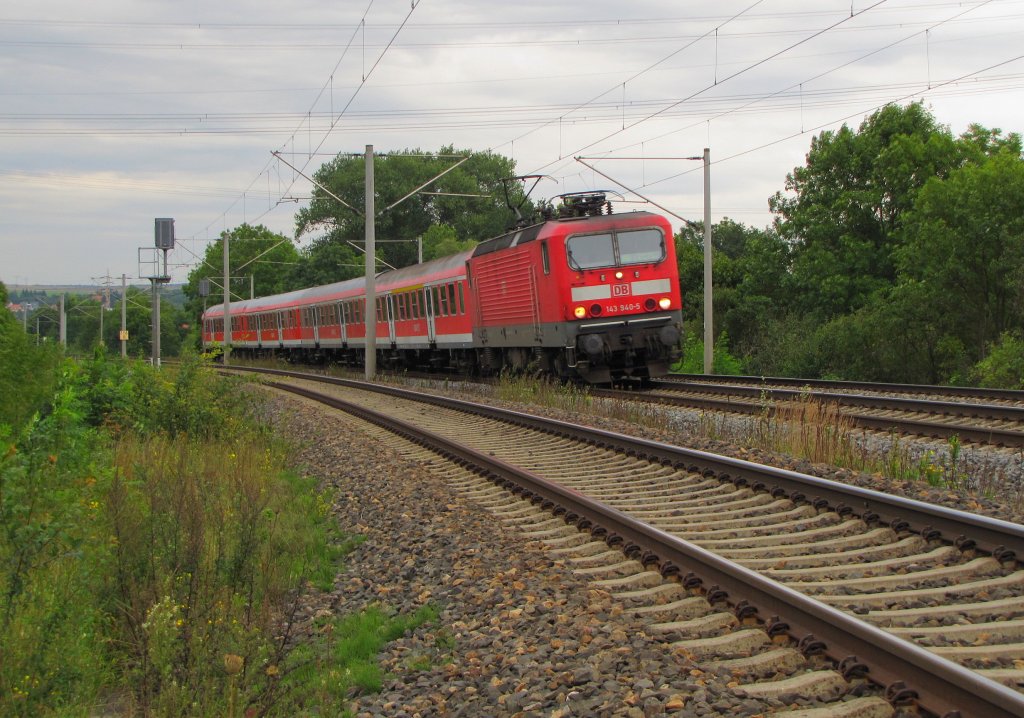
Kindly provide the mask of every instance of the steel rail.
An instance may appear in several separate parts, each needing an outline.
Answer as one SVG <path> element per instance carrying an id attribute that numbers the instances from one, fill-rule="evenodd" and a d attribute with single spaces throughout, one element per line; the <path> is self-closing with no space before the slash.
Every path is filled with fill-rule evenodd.
<path id="1" fill-rule="evenodd" d="M 955 436 L 965 441 L 1011 447 L 1024 447 L 1024 432 L 994 427 L 982 427 L 965 424 L 956 424 L 907 418 L 881 417 L 844 411 L 843 416 L 849 419 L 855 426 L 880 431 L 898 431 L 915 435 L 947 439 Z M 747 401 L 734 401 L 727 398 L 714 398 L 694 396 L 678 396 L 651 394 L 633 391 L 592 388 L 590 392 L 592 396 L 640 401 L 665 405 L 694 407 L 714 411 L 753 414 L 767 413 L 772 416 L 779 411 L 778 407 L 769 403 L 754 403 Z M 1023 411 L 1017 420 L 1024 419 Z M 740 392 L 722 392 L 736 395 Z M 885 402 L 895 402 L 886 398 Z M 911 410 L 904 406 L 903 411 Z M 895 404 L 888 408 L 896 408 Z"/>
<path id="2" fill-rule="evenodd" d="M 814 387 L 895 393 L 968 396 L 989 399 L 1000 399 L 1024 402 L 1024 390 L 955 386 L 944 386 L 897 383 L 879 383 L 855 381 L 730 375 L 675 374 L 670 376 L 666 381 L 672 381 L 672 377 L 678 377 L 684 381 L 702 382 L 706 381 L 718 383 L 727 382 L 739 382 L 760 386 L 781 386 Z"/>
<path id="3" fill-rule="evenodd" d="M 519 487 L 518 494 L 543 505 L 612 544 L 625 543 L 627 552 L 644 555 L 646 561 L 657 561 L 664 574 L 691 571 L 701 583 L 717 590 L 735 609 L 753 607 L 761 618 L 783 616 L 786 631 L 805 651 L 822 651 L 843 666 L 867 669 L 870 680 L 885 688 L 887 697 L 913 698 L 918 706 L 937 716 L 957 715 L 961 718 L 1024 718 L 1024 696 L 1004 686 L 818 601 L 579 493 L 442 436 L 347 401 L 323 395 L 309 389 L 273 382 L 269 385 L 318 401 L 375 423 L 419 443 L 427 443 L 448 458 L 473 467 L 496 482 Z"/>
<path id="4" fill-rule="evenodd" d="M 650 388 L 669 391 L 689 391 L 736 396 L 757 400 L 778 401 L 798 400 L 809 396 L 843 406 L 853 406 L 884 410 L 925 413 L 1020 422 L 1024 421 L 1024 407 L 1006 405 L 918 399 L 890 396 L 876 396 L 813 391 L 809 393 L 805 390 L 770 388 L 700 382 L 654 381 Z"/>

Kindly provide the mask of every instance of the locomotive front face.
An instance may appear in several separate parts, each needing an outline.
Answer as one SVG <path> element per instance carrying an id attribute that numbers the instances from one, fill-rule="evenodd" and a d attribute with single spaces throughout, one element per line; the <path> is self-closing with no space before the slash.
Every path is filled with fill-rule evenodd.
<path id="1" fill-rule="evenodd" d="M 677 358 L 681 321 L 681 305 L 674 254 L 664 228 L 623 226 L 593 232 L 568 235 L 565 244 L 566 261 L 571 272 L 566 308 L 574 367 L 578 374 L 589 381 L 601 382 L 623 377 L 643 378 L 667 373 L 669 364 Z"/>

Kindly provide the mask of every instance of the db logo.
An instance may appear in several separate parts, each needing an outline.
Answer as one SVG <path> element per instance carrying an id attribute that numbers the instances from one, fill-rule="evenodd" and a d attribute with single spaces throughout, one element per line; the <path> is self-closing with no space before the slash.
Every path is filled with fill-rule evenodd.
<path id="1" fill-rule="evenodd" d="M 615 297 L 630 296 L 630 284 L 616 284 L 612 286 L 612 296 Z"/>

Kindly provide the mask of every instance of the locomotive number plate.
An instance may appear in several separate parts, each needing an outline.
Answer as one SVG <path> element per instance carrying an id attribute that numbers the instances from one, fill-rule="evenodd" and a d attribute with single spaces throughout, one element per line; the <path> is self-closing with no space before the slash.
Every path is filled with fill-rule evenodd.
<path id="1" fill-rule="evenodd" d="M 609 314 L 624 312 L 631 312 L 641 310 L 641 302 L 632 302 L 630 303 L 621 303 L 617 305 L 610 305 L 605 309 Z"/>

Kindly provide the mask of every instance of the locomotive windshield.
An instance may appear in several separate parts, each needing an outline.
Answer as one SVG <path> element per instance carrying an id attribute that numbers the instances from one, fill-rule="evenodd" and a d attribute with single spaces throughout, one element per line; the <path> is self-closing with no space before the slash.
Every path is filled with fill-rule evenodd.
<path id="1" fill-rule="evenodd" d="M 666 256 L 663 233 L 654 227 L 644 229 L 585 235 L 576 235 L 567 240 L 567 251 L 569 266 L 578 270 L 661 262 Z"/>

